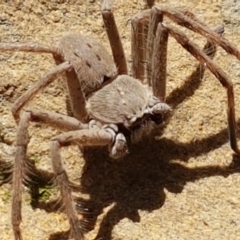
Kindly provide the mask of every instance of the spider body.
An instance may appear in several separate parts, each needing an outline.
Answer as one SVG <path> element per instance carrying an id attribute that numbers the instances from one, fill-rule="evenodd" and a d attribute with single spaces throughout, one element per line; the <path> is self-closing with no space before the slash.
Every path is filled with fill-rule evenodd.
<path id="1" fill-rule="evenodd" d="M 167 104 L 163 103 L 157 98 L 153 96 L 151 87 L 144 85 L 138 80 L 127 75 L 120 75 L 110 83 L 102 88 L 91 95 L 87 102 L 87 108 L 90 119 L 94 119 L 104 124 L 114 124 L 129 137 L 130 136 L 132 142 L 138 141 L 142 136 L 150 133 L 157 125 L 161 125 L 170 117 L 171 109 Z"/>
<path id="2" fill-rule="evenodd" d="M 22 240 L 20 227 L 21 219 L 21 205 L 22 185 L 31 178 L 31 169 L 27 168 L 28 127 L 31 122 L 38 121 L 60 129 L 65 132 L 51 139 L 50 145 L 51 159 L 55 180 L 60 190 L 62 200 L 69 222 L 73 238 L 77 240 L 84 239 L 84 227 L 80 224 L 69 181 L 60 152 L 61 148 L 73 144 L 77 144 L 81 146 L 107 146 L 111 158 L 122 158 L 128 151 L 128 144 L 138 140 L 166 122 L 171 115 L 171 108 L 165 103 L 166 87 L 167 43 L 170 35 L 184 48 L 198 60 L 203 73 L 206 67 L 216 76 L 221 84 L 227 89 L 228 107 L 228 122 L 231 147 L 236 153 L 240 154 L 237 146 L 233 86 L 227 76 L 212 60 L 216 51 L 216 45 L 220 46 L 228 52 L 240 59 L 240 52 L 222 36 L 224 30 L 221 25 L 212 30 L 199 20 L 195 15 L 184 9 L 154 7 L 150 10 L 146 10 L 132 18 L 132 76 L 128 73 L 127 64 L 112 10 L 113 0 L 103 0 L 102 15 L 112 51 L 113 61 L 111 56 L 99 42 L 91 37 L 84 36 L 80 34 L 68 34 L 61 38 L 56 47 L 49 46 L 33 43 L 20 44 L 0 43 L 0 51 L 18 51 L 51 53 L 57 65 L 40 79 L 13 104 L 12 113 L 18 125 L 16 140 L 16 153 L 13 169 L 12 222 L 15 240 Z M 22 111 L 24 106 L 42 89 L 64 72 L 66 76 L 66 82 L 71 110 L 71 116 L 64 115 L 46 110 L 29 109 Z M 207 38 L 207 43 L 202 50 L 197 46 L 181 31 L 163 22 L 163 17 L 167 17 L 179 24 Z M 149 6 L 152 6 L 154 1 L 147 1 Z"/>

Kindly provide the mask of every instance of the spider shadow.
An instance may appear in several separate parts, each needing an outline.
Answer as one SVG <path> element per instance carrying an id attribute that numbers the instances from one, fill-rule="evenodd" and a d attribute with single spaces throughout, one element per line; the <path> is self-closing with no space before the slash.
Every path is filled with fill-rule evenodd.
<path id="1" fill-rule="evenodd" d="M 186 183 L 195 181 L 210 176 L 226 176 L 240 171 L 240 163 L 238 159 L 234 157 L 231 165 L 227 167 L 211 166 L 190 169 L 171 160 L 177 159 L 185 162 L 191 157 L 201 155 L 219 147 L 227 141 L 227 131 L 223 130 L 222 132 L 201 141 L 186 144 L 178 143 L 172 141 L 164 138 L 159 141 L 150 138 L 135 145 L 130 148 L 131 154 L 120 161 L 114 162 L 108 157 L 107 153 L 98 149 L 87 149 L 84 154 L 86 162 L 81 181 L 82 186 L 84 186 L 84 192 L 90 195 L 91 203 L 94 216 L 91 223 L 93 227 L 97 218 L 102 212 L 104 208 L 114 203 L 110 210 L 108 211 L 100 225 L 96 239 L 110 240 L 114 226 L 124 218 L 128 218 L 134 222 L 140 222 L 140 217 L 137 211 L 142 210 L 151 212 L 162 207 L 166 197 L 164 192 L 164 188 L 173 193 L 181 193 Z M 91 183 L 89 186 L 89 179 Z"/>
<path id="2" fill-rule="evenodd" d="M 205 154 L 220 147 L 228 141 L 228 131 L 225 129 L 218 133 L 201 140 L 194 141 L 186 144 L 163 138 L 157 141 L 151 136 L 134 145 L 130 146 L 130 154 L 119 161 L 115 161 L 109 158 L 107 152 L 92 148 L 85 149 L 84 153 L 85 165 L 80 185 L 84 186 L 84 192 L 90 195 L 91 203 L 91 208 L 94 213 L 93 219 L 89 220 L 90 230 L 95 225 L 97 218 L 107 206 L 113 205 L 105 215 L 95 239 L 99 239 L 110 240 L 112 236 L 112 230 L 122 219 L 128 218 L 134 222 L 140 222 L 140 217 L 137 211 L 142 210 L 150 212 L 163 206 L 166 198 L 164 188 L 173 193 L 181 193 L 186 183 L 195 181 L 202 178 L 219 175 L 225 177 L 229 175 L 240 171 L 240 163 L 238 157 L 234 155 L 232 163 L 229 167 L 209 166 L 192 169 L 186 167 L 172 160 L 177 159 L 183 162 L 187 162 L 189 158 Z M 175 107 L 187 98 L 192 96 L 201 83 L 202 78 L 205 70 L 201 64 L 196 69 L 188 78 L 181 88 L 174 90 L 167 99 L 167 103 Z"/>
<path id="3" fill-rule="evenodd" d="M 89 231 L 94 228 L 98 217 L 107 206 L 111 207 L 103 218 L 95 240 L 99 239 L 110 240 L 112 236 L 112 230 L 122 219 L 127 218 L 135 222 L 141 221 L 138 211 L 142 210 L 150 212 L 163 206 L 166 198 L 164 188 L 173 193 L 181 193 L 186 183 L 195 181 L 202 178 L 219 175 L 220 176 L 226 176 L 240 171 L 240 166 L 238 158 L 234 155 L 232 164 L 225 168 L 217 166 L 205 167 L 190 169 L 171 160 L 177 159 L 183 162 L 187 162 L 189 158 L 205 154 L 220 147 L 228 141 L 228 132 L 226 128 L 218 133 L 204 139 L 184 144 L 164 138 L 156 141 L 153 136 L 144 139 L 137 144 L 130 146 L 130 154 L 119 161 L 115 161 L 109 158 L 107 151 L 99 148 L 84 148 L 84 154 L 85 164 L 80 184 L 83 188 L 83 192 L 89 194 L 90 200 L 85 204 L 92 214 L 86 214 L 86 230 Z M 182 87 L 175 89 L 167 98 L 166 102 L 175 108 L 181 103 L 193 95 L 200 85 L 205 71 L 204 65 L 199 64 L 195 71 L 187 78 Z M 51 235 L 50 239 L 57 239 L 54 237 L 64 236 L 63 232 Z M 240 126 L 240 120 L 236 123 Z"/>

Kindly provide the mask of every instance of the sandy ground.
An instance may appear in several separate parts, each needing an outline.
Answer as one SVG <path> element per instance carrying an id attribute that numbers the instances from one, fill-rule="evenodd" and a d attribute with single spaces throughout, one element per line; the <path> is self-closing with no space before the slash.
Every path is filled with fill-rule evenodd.
<path id="1" fill-rule="evenodd" d="M 137 145 L 130 148 L 130 155 L 118 162 L 111 161 L 102 151 L 92 149 L 84 158 L 76 146 L 62 150 L 70 178 L 81 182 L 85 194 L 92 201 L 86 201 L 86 207 L 93 210 L 91 229 L 86 235 L 86 239 L 101 239 L 128 240 L 147 239 L 151 240 L 166 239 L 239 239 L 240 225 L 240 173 L 239 159 L 235 158 L 228 142 L 226 108 L 226 93 L 224 89 L 210 72 L 206 71 L 204 78 L 200 80 L 197 74 L 192 75 L 197 66 L 197 61 L 171 39 L 169 43 L 167 101 L 174 109 L 174 115 L 162 134 L 157 137 L 157 141 L 153 139 L 145 139 Z M 52 45 L 66 32 L 79 32 L 93 36 L 109 48 L 100 13 L 100 1 L 76 1 L 72 0 L 36 1 L 31 0 L 19 1 L 8 1 L 0 0 L 0 42 L 36 42 Z M 16 126 L 10 111 L 12 103 L 42 75 L 55 66 L 51 55 L 45 54 L 23 53 L 0 53 L 0 161 L 12 161 L 14 156 L 14 142 L 16 131 Z M 68 223 L 65 215 L 57 212 L 48 212 L 38 208 L 33 210 L 30 205 L 31 199 L 28 188 L 24 188 L 23 205 L 22 209 L 23 219 L 21 226 L 24 240 L 37 239 L 64 239 L 56 233 L 68 230 Z M 240 7 L 235 1 L 228 0 L 208 1 L 193 1 L 181 1 L 181 6 L 186 6 L 210 26 L 220 23 L 225 24 L 225 37 L 238 46 L 240 42 L 240 23 L 238 15 Z M 32 123 L 30 129 L 31 140 L 27 157 L 36 161 L 38 168 L 51 172 L 49 153 L 49 139 L 60 132 L 40 124 Z M 115 6 L 115 14 L 129 64 L 131 60 L 130 51 L 130 18 L 145 7 L 141 0 L 130 2 L 121 0 Z M 44 109 L 66 113 L 65 100 L 65 91 L 60 81 L 56 80 L 30 103 L 29 107 Z M 240 96 L 240 63 L 219 48 L 215 60 L 228 74 L 234 84 L 236 107 L 237 123 L 240 124 L 240 110 L 239 106 Z M 11 184 L 4 184 L 0 189 L 0 235 L 3 240 L 13 239 L 10 221 L 11 193 Z M 192 39 L 201 45 L 205 43 L 203 39 L 186 31 Z M 177 0 L 170 0 L 167 5 L 178 6 Z M 158 4 L 166 5 L 166 1 L 157 1 Z M 54 196 L 57 191 L 51 191 Z"/>

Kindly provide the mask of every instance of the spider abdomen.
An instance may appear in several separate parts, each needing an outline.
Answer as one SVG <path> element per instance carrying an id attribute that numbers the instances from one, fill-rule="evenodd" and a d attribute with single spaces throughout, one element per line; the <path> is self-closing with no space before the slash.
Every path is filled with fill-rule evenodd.
<path id="1" fill-rule="evenodd" d="M 62 37 L 59 42 L 59 46 L 66 61 L 70 61 L 74 68 L 81 85 L 82 90 L 86 96 L 87 95 L 96 90 L 104 82 L 104 78 L 111 78 L 117 74 L 117 69 L 110 54 L 108 52 L 104 46 L 95 39 L 87 36 L 83 36 L 82 34 L 71 33 Z"/>

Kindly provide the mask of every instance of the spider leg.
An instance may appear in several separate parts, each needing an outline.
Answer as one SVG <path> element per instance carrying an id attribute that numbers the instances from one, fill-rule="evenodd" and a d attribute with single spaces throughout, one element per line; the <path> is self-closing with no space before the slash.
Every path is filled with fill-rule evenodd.
<path id="1" fill-rule="evenodd" d="M 163 28 L 159 27 L 158 33 L 159 32 L 158 38 L 157 36 L 157 30 L 158 24 L 163 22 L 164 13 L 157 8 L 156 7 L 151 9 L 149 24 L 147 38 L 147 77 L 149 86 L 153 85 L 152 84 L 152 69 L 154 69 L 154 67 L 152 67 L 152 63 L 153 53 L 155 54 L 154 58 L 161 64 L 161 68 L 158 69 L 159 73 L 158 72 L 159 82 L 163 82 L 162 94 L 161 95 L 165 96 L 165 90 L 164 86 L 166 81 L 166 73 L 167 49 L 168 33 Z M 185 10 L 184 10 L 184 14 L 186 14 L 194 20 L 196 20 L 196 17 Z M 159 42 L 157 44 L 158 50 L 153 51 L 155 42 Z M 182 12 L 183 10 L 182 8 L 179 8 L 179 12 Z M 156 37 L 159 39 L 154 40 Z M 158 56 L 159 52 L 161 54 Z"/>
<path id="2" fill-rule="evenodd" d="M 36 95 L 39 90 L 45 87 L 55 79 L 56 77 L 66 71 L 67 81 L 71 83 L 68 84 L 68 88 L 70 99 L 71 110 L 73 115 L 80 120 L 86 120 L 87 114 L 85 107 L 85 99 L 82 90 L 80 85 L 79 87 L 79 79 L 77 79 L 76 73 L 72 64 L 68 62 L 64 62 L 64 57 L 61 52 L 59 48 L 33 43 L 24 43 L 18 44 L 0 43 L 0 51 L 17 51 L 32 52 L 51 53 L 53 56 L 57 65 L 57 66 L 46 74 L 18 99 L 14 102 L 12 109 L 12 113 L 16 121 L 20 120 L 19 119 L 19 113 L 23 106 Z"/>
<path id="3" fill-rule="evenodd" d="M 132 65 L 132 73 L 133 77 L 142 81 L 142 83 L 145 77 L 145 73 L 146 57 L 147 33 L 149 21 L 150 10 L 146 10 L 134 16 L 131 20 L 131 45 Z"/>
<path id="4" fill-rule="evenodd" d="M 163 12 L 158 10 L 157 8 L 153 8 L 151 11 L 150 23 L 149 24 L 147 47 L 148 51 L 147 60 L 147 76 L 149 85 L 153 87 L 153 91 L 154 95 L 158 97 L 161 101 L 165 102 L 166 90 L 166 80 L 167 58 L 168 32 L 166 28 L 162 27 L 163 17 L 164 16 Z M 216 47 L 215 43 L 210 40 L 208 40 L 203 49 L 206 54 L 212 58 L 214 57 L 216 51 Z M 223 26 L 219 25 L 215 27 L 214 26 L 213 31 L 219 35 L 223 34 L 224 30 Z M 193 14 L 187 13 L 192 19 L 196 20 L 196 18 Z M 204 65 L 200 66 L 202 71 L 201 74 L 203 77 L 204 69 Z"/>
<path id="5" fill-rule="evenodd" d="M 26 111 L 31 113 L 31 121 L 36 122 L 46 123 L 50 126 L 65 131 L 69 131 L 81 129 L 88 129 L 90 124 L 86 124 L 81 122 L 75 118 L 54 112 L 49 111 L 47 110 L 43 110 L 29 109 Z M 0 185 L 12 181 L 12 177 L 13 167 L 11 163 L 1 163 L 0 169 L 1 168 L 4 175 L 3 179 L 0 180 Z"/>
<path id="6" fill-rule="evenodd" d="M 88 124 L 84 124 L 80 122 L 75 118 L 52 112 L 49 111 L 31 110 L 28 111 L 24 112 L 20 118 L 19 125 L 17 132 L 16 143 L 16 152 L 13 171 L 12 180 L 13 185 L 12 206 L 12 222 L 15 239 L 18 240 L 22 239 L 20 227 L 21 219 L 22 221 L 21 209 L 22 185 L 27 182 L 31 181 L 31 176 L 34 175 L 28 167 L 26 154 L 27 150 L 27 146 L 29 142 L 28 128 L 31 121 L 40 121 L 44 123 L 47 123 L 54 127 L 64 128 L 66 130 L 88 129 Z"/>
<path id="7" fill-rule="evenodd" d="M 112 141 L 112 134 L 108 132 L 103 129 L 91 129 L 85 130 L 72 131 L 59 135 L 52 139 L 51 144 L 51 156 L 53 169 L 56 177 L 56 181 L 60 189 L 61 194 L 65 209 L 69 222 L 74 239 L 79 239 L 77 240 L 83 239 L 84 228 L 85 230 L 84 223 L 80 222 L 77 216 L 77 212 L 73 197 L 71 188 L 69 186 L 69 182 L 67 173 L 63 165 L 63 162 L 61 157 L 60 152 L 61 147 L 70 145 L 71 144 L 76 144 L 84 146 L 102 146 L 110 144 Z"/>
<path id="8" fill-rule="evenodd" d="M 155 37 L 158 23 L 164 22 L 163 21 L 163 14 L 159 11 L 156 10 L 156 8 L 152 8 L 151 10 L 149 24 L 147 36 L 147 54 L 146 58 L 147 64 L 147 75 L 148 85 L 151 86 L 152 84 L 152 58 L 153 54 L 154 42 Z M 160 48 L 161 49 L 160 54 L 161 52 L 162 56 L 167 56 L 167 49 L 168 33 L 164 32 L 163 31 L 160 37 L 162 38 L 158 40 L 158 48 Z M 158 77 L 162 76 L 163 80 L 159 80 L 164 83 L 164 79 L 166 72 L 166 59 L 162 58 L 164 59 L 160 59 L 159 63 L 161 64 L 161 68 L 159 67 L 158 71 L 162 71 L 161 75 Z"/>
<path id="9" fill-rule="evenodd" d="M 154 96 L 158 97 L 161 101 L 165 102 L 166 92 L 166 80 L 167 58 L 167 54 L 168 34 L 169 36 L 167 29 L 163 27 L 161 23 L 157 25 L 156 36 L 156 37 L 154 41 L 154 47 L 152 59 L 152 67 L 151 84 L 153 88 L 153 90 Z M 212 60 L 215 55 L 216 51 L 216 44 L 209 40 L 208 40 L 204 47 L 202 51 L 208 55 Z M 223 34 L 224 30 L 223 26 L 219 25 L 213 28 L 219 35 Z M 201 66 L 198 66 L 198 68 L 201 68 L 201 78 L 203 77 L 205 68 L 205 65 L 204 65 L 200 63 Z"/>
<path id="10" fill-rule="evenodd" d="M 68 70 L 70 70 L 72 67 L 70 63 L 69 62 L 65 62 L 57 66 L 46 74 L 35 83 L 34 83 L 32 87 L 28 90 L 20 97 L 15 101 L 12 107 L 12 113 L 14 117 L 14 118 L 18 123 L 19 117 L 19 115 L 21 110 L 24 106 L 27 103 L 42 89 L 55 80 L 57 76 Z"/>
<path id="11" fill-rule="evenodd" d="M 35 43 L 0 43 L 0 50 L 1 52 L 10 51 L 16 51 L 31 52 L 50 53 L 54 55 L 60 55 L 59 50 L 58 48 L 48 46 Z"/>
<path id="12" fill-rule="evenodd" d="M 149 8 L 152 8 L 155 2 L 155 0 L 145 0 L 146 3 Z"/>
<path id="13" fill-rule="evenodd" d="M 234 94 L 233 85 L 231 81 L 223 70 L 213 62 L 211 58 L 206 55 L 202 50 L 191 41 L 189 40 L 185 34 L 174 28 L 166 25 L 167 24 L 162 24 L 162 25 L 176 40 L 179 43 L 190 53 L 198 60 L 207 67 L 212 72 L 222 85 L 227 90 L 228 108 L 227 115 L 228 113 L 228 121 L 229 133 L 230 143 L 231 147 L 236 154 L 240 155 L 240 151 L 237 145 L 236 129 L 237 129 L 236 121 L 235 116 L 235 111 Z"/>
<path id="14" fill-rule="evenodd" d="M 159 82 L 163 82 L 162 95 L 165 95 L 165 91 L 164 84 L 166 81 L 166 73 L 167 47 L 168 35 L 167 31 L 166 31 L 160 27 L 159 28 L 159 32 L 158 39 L 155 41 L 154 40 L 156 37 L 157 30 L 158 24 L 163 22 L 164 12 L 160 11 L 159 8 L 155 7 L 151 9 L 147 39 L 147 77 L 149 86 L 153 85 L 152 84 L 152 68 L 153 70 L 152 64 L 153 52 L 155 53 L 155 57 L 154 58 L 161 64 L 161 68 L 158 69 L 159 73 L 158 75 L 159 79 Z M 187 15 L 186 14 L 194 20 L 197 20 L 195 16 L 184 9 L 184 15 Z M 153 50 L 155 42 L 158 42 L 157 45 L 159 50 L 157 52 Z M 183 12 L 183 8 L 179 8 L 179 12 Z M 159 52 L 161 54 L 158 56 Z M 159 58 L 159 60 L 156 59 Z"/>
<path id="15" fill-rule="evenodd" d="M 155 14 L 156 10 L 152 9 L 152 10 L 148 9 L 141 12 L 137 14 L 132 18 L 131 23 L 132 30 L 131 31 L 131 48 L 132 62 L 133 60 L 132 67 L 132 73 L 133 77 L 139 79 L 143 81 L 145 77 L 145 70 L 146 68 L 148 81 L 149 85 L 151 85 L 151 62 L 153 50 L 153 45 L 154 41 L 153 41 L 156 31 L 156 26 L 154 26 L 154 23 L 162 22 L 163 18 L 159 14 Z M 147 1 L 147 5 L 150 9 L 155 1 Z M 158 19 L 152 19 L 156 17 Z"/>
<path id="16" fill-rule="evenodd" d="M 24 113 L 20 120 L 19 126 L 16 139 L 16 152 L 13 171 L 13 181 L 12 179 L 13 184 L 12 205 L 12 223 L 15 240 L 22 240 L 20 225 L 22 218 L 21 212 L 21 208 L 22 200 L 21 202 L 22 192 L 22 185 L 24 181 L 25 170 L 26 164 L 25 165 L 26 159 L 27 146 L 29 142 L 29 138 L 27 130 L 31 116 L 29 113 Z"/>
<path id="17" fill-rule="evenodd" d="M 178 24 L 187 28 L 195 32 L 200 34 L 204 37 L 205 37 L 209 40 L 220 46 L 228 53 L 233 55 L 238 59 L 240 60 L 240 51 L 232 44 L 226 39 L 224 37 L 220 36 L 204 24 L 203 24 L 191 13 L 185 10 L 186 11 L 179 11 L 179 9 L 176 10 L 171 8 L 157 7 L 153 7 L 155 8 L 169 18 Z"/>
<path id="18" fill-rule="evenodd" d="M 26 111 L 31 113 L 31 121 L 34 122 L 39 122 L 47 124 L 47 125 L 63 131 L 69 131 L 83 129 L 87 129 L 89 128 L 89 124 L 85 123 L 83 123 L 75 118 L 76 117 L 73 117 L 58 113 L 46 110 L 29 109 Z"/>
<path id="19" fill-rule="evenodd" d="M 123 74 L 127 74 L 128 70 L 127 69 L 127 64 L 126 59 L 121 40 L 120 39 L 119 33 L 117 28 L 112 10 L 112 5 L 113 7 L 114 0 L 104 0 L 102 4 L 102 15 L 105 27 L 108 37 L 112 51 L 113 57 L 118 69 L 118 73 L 119 75 Z"/>
<path id="20" fill-rule="evenodd" d="M 151 85 L 153 90 L 153 94 L 163 102 L 165 101 L 166 91 L 166 86 L 167 66 L 167 54 L 168 36 L 168 32 L 163 28 L 161 24 L 159 24 L 156 31 L 156 37 L 154 41 L 152 60 L 150 61 L 152 62 L 151 67 L 152 68 L 151 73 L 152 71 L 151 78 Z"/>

